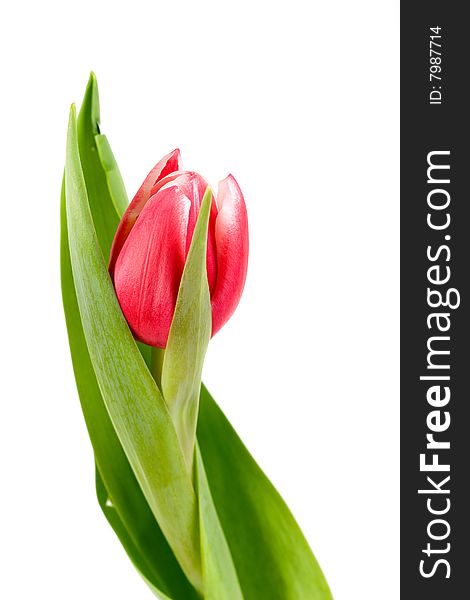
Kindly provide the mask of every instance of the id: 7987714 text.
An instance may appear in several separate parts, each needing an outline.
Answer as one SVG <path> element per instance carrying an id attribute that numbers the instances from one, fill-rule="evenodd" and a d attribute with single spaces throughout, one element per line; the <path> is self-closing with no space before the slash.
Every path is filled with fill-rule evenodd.
<path id="1" fill-rule="evenodd" d="M 429 97 L 429 103 L 433 105 L 440 105 L 442 101 L 442 35 L 440 34 L 442 27 L 437 26 L 435 27 L 430 27 L 429 42 L 429 79 L 431 86 Z"/>

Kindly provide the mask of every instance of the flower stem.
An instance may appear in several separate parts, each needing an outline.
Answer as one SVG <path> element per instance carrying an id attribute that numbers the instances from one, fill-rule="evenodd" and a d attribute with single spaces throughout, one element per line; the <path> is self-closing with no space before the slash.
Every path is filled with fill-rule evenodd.
<path id="1" fill-rule="evenodd" d="M 165 352 L 165 350 L 156 347 L 152 347 L 151 352 L 151 372 L 154 379 L 156 383 L 161 391 L 161 382 L 163 363 Z"/>

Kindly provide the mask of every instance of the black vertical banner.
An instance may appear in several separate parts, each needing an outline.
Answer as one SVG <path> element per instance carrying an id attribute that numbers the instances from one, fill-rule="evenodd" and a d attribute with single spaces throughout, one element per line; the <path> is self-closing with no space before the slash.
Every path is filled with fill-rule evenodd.
<path id="1" fill-rule="evenodd" d="M 426 1 L 402 2 L 401 9 L 401 598 L 413 600 L 459 600 L 470 597 L 470 399 L 467 381 L 470 377 L 470 150 L 470 112 L 469 89 L 470 28 L 464 14 L 468 8 L 465 3 Z"/>

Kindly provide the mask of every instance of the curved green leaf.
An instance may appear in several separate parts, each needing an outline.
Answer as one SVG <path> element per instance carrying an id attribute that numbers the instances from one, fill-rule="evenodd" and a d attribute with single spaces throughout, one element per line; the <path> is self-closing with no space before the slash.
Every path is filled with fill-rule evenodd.
<path id="1" fill-rule="evenodd" d="M 63 302 L 73 366 L 82 409 L 94 452 L 97 469 L 97 492 L 101 508 L 115 531 L 133 563 L 152 584 L 176 600 L 185 600 L 189 598 L 196 598 L 196 594 L 184 575 L 154 517 L 142 492 L 115 432 L 102 399 L 101 394 L 89 356 L 82 327 L 71 268 L 68 241 L 65 207 L 65 192 L 63 184 L 61 203 L 61 277 Z M 111 513 L 105 506 L 109 499 L 113 503 L 115 519 L 110 519 Z"/>
<path id="2" fill-rule="evenodd" d="M 243 595 L 241 591 L 234 563 L 214 505 L 199 448 L 196 446 L 196 469 L 200 519 L 201 547 L 205 600 L 243 600 Z"/>
<path id="3" fill-rule="evenodd" d="M 175 310 L 164 355 L 162 374 L 161 378 L 162 392 L 173 420 L 185 457 L 189 474 L 192 472 L 203 363 L 210 338 L 212 321 L 210 297 L 206 266 L 207 233 L 212 197 L 212 192 L 208 187 L 204 195 L 181 280 L 178 293 Z"/>
<path id="4" fill-rule="evenodd" d="M 68 132 L 65 178 L 66 186 L 66 209 L 70 255 L 74 282 L 86 342 L 101 393 L 115 430 L 149 505 L 186 575 L 198 590 L 201 586 L 199 539 L 197 520 L 197 502 L 171 418 L 164 401 L 136 345 L 118 304 L 95 231 L 79 154 L 75 113 L 72 106 Z"/>
<path id="5" fill-rule="evenodd" d="M 72 360 L 80 401 L 93 448 L 97 465 L 97 492 L 100 506 L 135 566 L 139 569 L 152 589 L 175 600 L 197 599 L 197 595 L 183 573 L 155 519 L 134 475 L 107 413 L 89 356 L 83 331 L 71 268 L 65 207 L 65 188 L 63 183 L 61 201 L 61 275 L 63 302 Z M 79 116 L 79 143 L 82 164 L 89 165 L 84 179 L 96 181 L 88 191 L 89 202 L 93 205 L 95 215 L 100 213 L 98 221 L 105 224 L 116 222 L 124 208 L 113 198 L 117 195 L 125 199 L 125 192 L 116 162 L 109 157 L 112 153 L 108 149 L 108 169 L 103 168 L 93 160 L 97 152 L 92 138 L 103 137 L 98 134 L 99 106 L 96 78 L 91 74 Z M 106 173 L 112 170 L 117 174 L 113 178 L 106 183 Z M 142 352 L 149 360 L 149 348 L 142 346 Z M 102 237 L 100 241 L 103 248 L 103 229 L 96 228 Z M 113 507 L 110 511 L 109 500 Z"/>
<path id="6" fill-rule="evenodd" d="M 197 437 L 214 504 L 236 567 L 243 596 L 246 600 L 331 600 L 332 596 L 322 572 L 298 525 L 281 497 L 253 459 L 217 405 L 203 385 L 200 401 L 200 414 Z"/>
<path id="7" fill-rule="evenodd" d="M 117 214 L 120 218 L 128 206 L 128 199 L 123 180 L 110 146 L 108 140 L 104 134 L 95 135 L 95 142 L 99 157 L 105 176 L 110 196 L 115 208 Z M 80 151 L 81 157 L 83 156 L 83 151 Z"/>
<path id="8" fill-rule="evenodd" d="M 120 220 L 119 208 L 124 199 L 127 203 L 125 189 L 118 186 L 119 182 L 123 183 L 108 144 L 108 151 L 102 151 L 102 155 L 106 155 L 107 163 L 103 164 L 97 144 L 97 139 L 100 135 L 100 111 L 98 89 L 95 75 L 91 73 L 77 121 L 77 129 L 80 158 L 88 194 L 89 206 L 92 216 L 94 225 L 103 255 L 107 261 L 115 232 Z M 103 210 L 103 206 L 107 206 L 110 204 L 116 206 L 114 211 Z M 109 172 L 113 170 L 118 173 L 113 177 L 109 177 Z M 114 187 L 112 196 L 110 188 L 110 178 Z M 101 146 L 106 145 L 101 141 Z"/>

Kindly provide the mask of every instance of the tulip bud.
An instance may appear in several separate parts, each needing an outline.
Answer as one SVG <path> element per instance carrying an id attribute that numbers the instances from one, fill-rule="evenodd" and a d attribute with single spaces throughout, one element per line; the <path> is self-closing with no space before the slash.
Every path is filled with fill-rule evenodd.
<path id="1" fill-rule="evenodd" d="M 111 250 L 109 269 L 121 308 L 130 327 L 137 339 L 151 346 L 165 348 L 173 316 L 181 278 L 204 194 L 209 184 L 198 174 L 181 170 L 179 150 L 175 150 L 164 158 L 152 169 L 126 211 L 118 227 Z M 246 209 L 242 193 L 234 177 L 230 175 L 220 182 L 217 197 L 212 200 L 208 231 L 206 263 L 212 310 L 212 336 L 222 327 L 234 312 L 242 293 L 246 277 L 248 254 L 248 226 Z"/>

